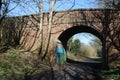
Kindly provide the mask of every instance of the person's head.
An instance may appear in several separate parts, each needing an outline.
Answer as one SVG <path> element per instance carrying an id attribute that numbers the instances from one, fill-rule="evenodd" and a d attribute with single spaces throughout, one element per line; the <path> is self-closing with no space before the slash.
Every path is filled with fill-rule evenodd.
<path id="1" fill-rule="evenodd" d="M 57 44 L 61 44 L 61 41 L 59 40 L 57 40 Z"/>
<path id="2" fill-rule="evenodd" d="M 62 47 L 63 47 L 62 42 L 59 40 L 56 41 L 57 46 Z"/>

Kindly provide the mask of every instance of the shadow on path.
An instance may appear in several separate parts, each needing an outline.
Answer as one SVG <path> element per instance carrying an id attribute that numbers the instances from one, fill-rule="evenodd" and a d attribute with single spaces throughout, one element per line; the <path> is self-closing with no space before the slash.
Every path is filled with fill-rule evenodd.
<path id="1" fill-rule="evenodd" d="M 31 80 L 103 80 L 98 74 L 101 69 L 96 69 L 99 68 L 99 65 L 87 63 L 72 61 L 68 61 L 71 63 L 67 63 L 62 69 L 63 70 L 56 70 L 54 66 L 54 68 L 50 70 L 40 74 L 41 75 L 33 76 L 35 77 Z"/>

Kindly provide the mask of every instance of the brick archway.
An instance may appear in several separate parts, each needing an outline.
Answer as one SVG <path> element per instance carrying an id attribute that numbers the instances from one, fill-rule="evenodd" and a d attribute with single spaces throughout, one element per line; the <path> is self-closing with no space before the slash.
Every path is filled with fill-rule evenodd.
<path id="1" fill-rule="evenodd" d="M 80 33 L 85 32 L 90 33 L 94 35 L 100 39 L 103 44 L 103 35 L 102 37 L 101 33 L 89 26 L 80 25 L 78 26 L 74 26 L 70 28 L 69 28 L 63 32 L 62 32 L 58 38 L 62 43 L 65 49 L 67 49 L 67 42 L 69 39 L 69 38 L 78 33 Z"/>

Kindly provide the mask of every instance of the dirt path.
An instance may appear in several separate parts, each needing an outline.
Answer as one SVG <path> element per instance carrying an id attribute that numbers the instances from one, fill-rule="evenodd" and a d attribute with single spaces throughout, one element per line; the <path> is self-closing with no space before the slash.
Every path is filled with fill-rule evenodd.
<path id="1" fill-rule="evenodd" d="M 83 65 L 74 63 L 68 63 L 70 64 L 66 64 L 62 69 L 63 70 L 59 70 L 55 69 L 56 67 L 53 68 L 53 70 L 50 70 L 43 73 L 39 75 L 35 76 L 34 77 L 32 80 L 102 80 L 102 78 L 96 73 L 99 73 L 98 69 L 97 71 L 89 66 L 90 65 L 85 65 L 81 64 Z"/>

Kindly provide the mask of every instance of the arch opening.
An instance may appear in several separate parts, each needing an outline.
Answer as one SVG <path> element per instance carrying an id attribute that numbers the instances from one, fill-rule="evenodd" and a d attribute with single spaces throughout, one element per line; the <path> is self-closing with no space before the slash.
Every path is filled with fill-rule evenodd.
<path id="1" fill-rule="evenodd" d="M 94 59 L 95 60 L 96 58 L 96 62 L 98 59 L 100 62 L 102 55 L 102 43 L 99 38 L 98 38 L 92 34 L 91 33 L 87 33 L 83 32 L 82 33 L 78 33 L 74 35 L 68 40 L 67 45 L 67 54 L 68 58 L 73 60 L 76 61 L 88 61 Z"/>

